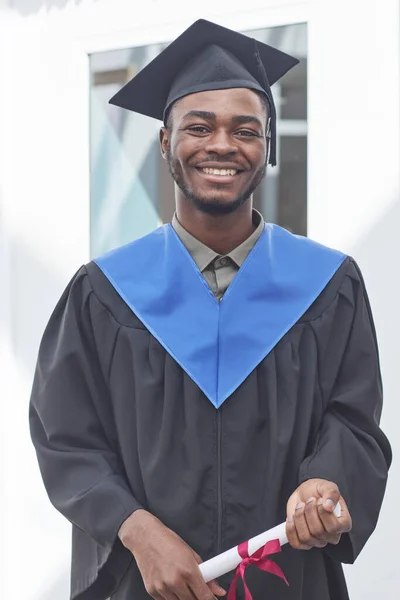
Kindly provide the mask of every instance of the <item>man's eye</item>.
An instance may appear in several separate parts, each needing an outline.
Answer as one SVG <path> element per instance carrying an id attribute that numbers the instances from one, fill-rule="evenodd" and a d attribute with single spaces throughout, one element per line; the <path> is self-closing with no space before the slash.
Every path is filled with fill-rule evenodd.
<path id="1" fill-rule="evenodd" d="M 235 133 L 241 137 L 260 137 L 258 133 L 254 131 L 248 130 L 240 130 Z"/>
<path id="2" fill-rule="evenodd" d="M 196 133 L 203 134 L 208 132 L 208 130 L 206 127 L 202 126 L 191 126 L 187 128 L 188 130 L 188 131 Z"/>

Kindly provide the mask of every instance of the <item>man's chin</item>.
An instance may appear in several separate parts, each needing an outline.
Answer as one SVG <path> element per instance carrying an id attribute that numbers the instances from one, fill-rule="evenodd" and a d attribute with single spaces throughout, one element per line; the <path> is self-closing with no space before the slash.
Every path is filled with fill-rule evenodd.
<path id="1" fill-rule="evenodd" d="M 218 215 L 224 215 L 232 213 L 239 209 L 246 201 L 246 197 L 237 198 L 233 200 L 214 198 L 203 198 L 190 194 L 187 198 L 199 211 L 207 214 Z"/>
<path id="2" fill-rule="evenodd" d="M 250 195 L 246 194 L 231 198 L 216 194 L 211 196 L 212 195 L 203 196 L 192 192 L 184 186 L 180 186 L 185 198 L 198 210 L 204 213 L 216 215 L 221 215 L 233 213 L 244 204 Z"/>

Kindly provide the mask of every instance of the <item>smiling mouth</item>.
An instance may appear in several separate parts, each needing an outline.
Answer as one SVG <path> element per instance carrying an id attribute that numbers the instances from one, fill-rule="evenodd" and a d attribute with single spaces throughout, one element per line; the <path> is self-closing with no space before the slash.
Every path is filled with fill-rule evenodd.
<path id="1" fill-rule="evenodd" d="M 238 174 L 240 171 L 233 169 L 222 169 L 210 168 L 204 167 L 206 168 L 198 168 L 199 171 L 207 175 L 217 176 L 224 177 L 232 177 Z"/>

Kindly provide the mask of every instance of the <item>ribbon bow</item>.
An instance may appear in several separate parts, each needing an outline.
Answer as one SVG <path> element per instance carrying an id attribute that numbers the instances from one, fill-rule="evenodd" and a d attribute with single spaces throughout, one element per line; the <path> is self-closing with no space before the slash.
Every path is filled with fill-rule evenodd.
<path id="1" fill-rule="evenodd" d="M 248 546 L 248 542 L 244 542 L 238 546 L 238 552 L 242 559 L 241 563 L 238 566 L 227 596 L 227 600 L 236 600 L 236 587 L 239 576 L 242 578 L 245 592 L 245 600 L 252 600 L 252 596 L 245 580 L 245 570 L 250 564 L 254 564 L 260 569 L 275 575 L 284 580 L 287 585 L 289 584 L 283 572 L 277 564 L 268 558 L 269 555 L 277 553 L 281 551 L 281 546 L 279 540 L 277 539 L 268 542 L 253 554 L 249 557 Z"/>

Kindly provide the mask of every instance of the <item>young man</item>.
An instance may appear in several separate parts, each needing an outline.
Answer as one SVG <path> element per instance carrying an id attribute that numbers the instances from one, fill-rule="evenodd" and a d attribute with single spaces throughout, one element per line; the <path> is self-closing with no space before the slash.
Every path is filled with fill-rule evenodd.
<path id="1" fill-rule="evenodd" d="M 176 185 L 176 214 L 172 223 L 81 268 L 65 291 L 48 325 L 41 346 L 31 402 L 31 430 L 43 477 L 52 503 L 73 523 L 72 597 L 81 600 L 140 600 L 149 597 L 168 600 L 205 600 L 224 595 L 233 573 L 206 585 L 197 564 L 287 519 L 288 546 L 274 557 L 290 583 L 257 569 L 249 570 L 247 581 L 254 599 L 321 600 L 348 598 L 340 562 L 353 562 L 376 526 L 391 458 L 390 446 L 379 426 L 382 396 L 377 345 L 370 308 L 360 271 L 351 258 L 265 223 L 252 208 L 252 194 L 264 176 L 267 163 L 275 164 L 275 112 L 270 86 L 298 61 L 270 47 L 206 21 L 198 21 L 111 99 L 114 104 L 164 120 L 160 135 L 161 149 Z M 342 513 L 338 519 L 332 511 L 340 499 Z"/>

